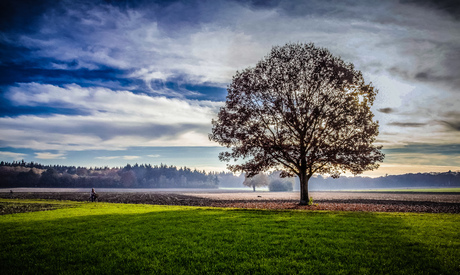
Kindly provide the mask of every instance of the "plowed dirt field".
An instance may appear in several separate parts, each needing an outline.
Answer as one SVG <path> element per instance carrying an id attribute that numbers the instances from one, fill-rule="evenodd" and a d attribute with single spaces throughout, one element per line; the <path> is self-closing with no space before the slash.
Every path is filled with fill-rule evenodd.
<path id="1" fill-rule="evenodd" d="M 437 213 L 460 213 L 460 194 L 450 193 L 414 193 L 392 192 L 310 192 L 313 199 L 313 206 L 299 205 L 299 192 L 256 192 L 200 191 L 181 191 L 160 191 L 138 192 L 99 192 L 99 201 L 117 203 L 137 203 L 163 205 L 174 205 L 220 207 L 266 209 L 287 209 L 310 210 L 357 211 L 382 212 L 414 212 Z M 0 198 L 47 199 L 81 201 L 89 201 L 89 191 L 87 192 L 0 192 Z"/>

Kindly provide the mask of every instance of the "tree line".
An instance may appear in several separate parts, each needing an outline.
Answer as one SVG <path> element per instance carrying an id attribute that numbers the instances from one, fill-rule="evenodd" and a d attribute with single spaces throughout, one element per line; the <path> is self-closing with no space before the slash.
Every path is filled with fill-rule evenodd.
<path id="1" fill-rule="evenodd" d="M 74 187 L 117 188 L 217 188 L 219 182 L 217 173 L 207 173 L 204 171 L 192 170 L 186 167 L 169 166 L 164 164 L 159 165 L 141 164 L 132 165 L 128 164 L 124 167 L 113 168 L 105 167 L 99 167 L 91 168 L 71 166 L 53 165 L 44 165 L 32 162 L 28 163 L 24 161 L 17 161 L 9 163 L 2 161 L 0 164 L 0 188 L 23 187 Z"/>
<path id="2" fill-rule="evenodd" d="M 259 174 L 250 178 L 244 173 L 237 175 L 230 172 L 208 173 L 185 167 L 177 168 L 177 166 L 141 164 L 132 165 L 128 164 L 124 167 L 94 167 L 89 168 L 83 167 L 55 165 L 45 165 L 37 163 L 21 161 L 8 162 L 0 161 L 0 188 L 29 187 L 48 187 L 109 188 L 216 188 L 220 187 L 229 188 L 240 188 L 245 186 L 254 189 L 267 186 L 270 191 L 286 191 L 299 190 L 299 178 L 281 178 L 281 171 L 276 171 L 266 174 Z M 316 175 L 311 178 L 311 190 L 315 191 L 330 190 L 341 190 L 387 188 L 444 187 L 460 187 L 460 172 L 449 171 L 437 173 L 416 173 L 400 175 L 388 175 L 376 178 L 362 177 L 345 177 L 335 178 Z"/>

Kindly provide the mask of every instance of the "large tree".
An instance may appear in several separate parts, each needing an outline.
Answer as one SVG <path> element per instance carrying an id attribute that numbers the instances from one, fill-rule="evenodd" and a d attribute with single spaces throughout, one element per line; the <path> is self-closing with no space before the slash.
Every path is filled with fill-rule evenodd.
<path id="1" fill-rule="evenodd" d="M 273 168 L 283 171 L 282 176 L 299 176 L 301 189 L 300 204 L 307 204 L 309 200 L 308 183 L 313 174 L 327 174 L 337 177 L 342 173 L 348 171 L 357 174 L 377 168 L 384 157 L 379 147 L 372 145 L 378 133 L 378 122 L 373 121 L 373 115 L 370 109 L 377 93 L 371 83 L 366 84 L 360 71 L 354 69 L 353 64 L 344 62 L 341 58 L 333 56 L 327 49 L 317 47 L 313 44 L 304 44 L 298 43 L 274 47 L 268 55 L 253 67 L 237 72 L 228 88 L 228 95 L 224 106 L 220 109 L 217 120 L 213 120 L 211 139 L 232 150 L 220 153 L 219 160 L 229 162 L 233 160 L 237 163 L 227 166 L 232 171 L 242 171 L 251 176 Z"/>

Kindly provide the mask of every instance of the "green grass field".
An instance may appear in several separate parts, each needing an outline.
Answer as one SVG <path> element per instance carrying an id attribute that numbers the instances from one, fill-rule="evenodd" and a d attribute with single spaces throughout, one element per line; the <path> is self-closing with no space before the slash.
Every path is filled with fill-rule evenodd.
<path id="1" fill-rule="evenodd" d="M 55 209 L 46 211 L 0 215 L 0 269 L 2 274 L 163 274 L 460 274 L 460 214 L 428 214 L 298 211 L 275 211 L 119 204 L 42 201 L 23 201 L 2 199 L 0 203 L 4 209 L 24 204 L 21 210 Z"/>

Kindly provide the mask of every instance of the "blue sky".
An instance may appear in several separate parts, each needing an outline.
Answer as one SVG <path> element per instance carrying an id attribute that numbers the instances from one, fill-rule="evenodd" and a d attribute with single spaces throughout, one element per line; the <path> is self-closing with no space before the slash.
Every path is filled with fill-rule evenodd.
<path id="1" fill-rule="evenodd" d="M 7 0 L 0 3 L 0 160 L 8 161 L 19 160 L 82 166 L 121 166 L 127 163 L 163 163 L 200 169 L 222 171 L 226 165 L 218 161 L 218 154 L 223 148 L 208 140 L 212 121 L 225 100 L 226 88 L 236 71 L 252 66 L 269 52 L 272 46 L 293 42 L 312 42 L 329 50 L 362 71 L 366 81 L 374 84 L 380 90 L 372 111 L 380 124 L 379 144 L 383 145 L 386 158 L 380 169 L 366 174 L 371 176 L 412 172 L 460 170 L 460 4 L 456 1 L 238 1 L 145 1 L 141 0 L 123 1 L 45 1 Z"/>

